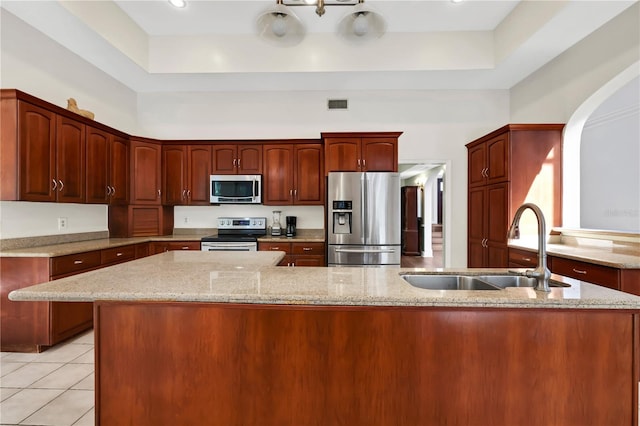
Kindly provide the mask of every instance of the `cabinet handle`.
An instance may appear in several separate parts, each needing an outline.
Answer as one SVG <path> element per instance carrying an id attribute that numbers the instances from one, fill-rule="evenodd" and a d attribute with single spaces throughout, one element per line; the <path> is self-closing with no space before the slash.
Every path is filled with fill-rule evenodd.
<path id="1" fill-rule="evenodd" d="M 191 198 L 191 191 L 189 190 L 187 190 L 187 198 Z"/>
<path id="2" fill-rule="evenodd" d="M 241 163 L 241 159 L 237 159 L 237 166 L 240 167 Z"/>
<path id="3" fill-rule="evenodd" d="M 360 168 L 361 166 L 361 160 L 359 159 L 357 159 L 357 167 Z"/>
<path id="4" fill-rule="evenodd" d="M 527 262 L 530 262 L 532 259 L 531 258 L 524 257 L 521 259 Z"/>
<path id="5" fill-rule="evenodd" d="M 276 251 L 280 250 L 280 249 L 277 245 L 276 247 L 272 247 L 269 249 Z"/>
<path id="6" fill-rule="evenodd" d="M 293 189 L 290 189 L 290 198 L 294 197 L 293 196 Z"/>
<path id="7" fill-rule="evenodd" d="M 189 246 L 184 246 L 183 245 L 182 250 L 189 250 Z"/>
<path id="8" fill-rule="evenodd" d="M 160 198 L 161 196 L 161 191 L 159 188 L 157 191 L 158 196 L 156 197 Z"/>
<path id="9" fill-rule="evenodd" d="M 186 199 L 186 189 L 183 189 L 182 194 L 182 198 L 183 200 Z"/>
<path id="10" fill-rule="evenodd" d="M 81 260 L 75 260 L 74 263 L 76 265 L 82 264 L 84 262 Z"/>
<path id="11" fill-rule="evenodd" d="M 115 255 L 118 257 L 122 256 L 124 254 L 121 252 L 119 252 Z"/>
<path id="12" fill-rule="evenodd" d="M 54 179 L 52 179 L 53 185 L 52 189 L 54 192 L 57 188 L 57 181 Z"/>
<path id="13" fill-rule="evenodd" d="M 297 189 L 294 189 L 294 198 L 297 199 Z"/>
<path id="14" fill-rule="evenodd" d="M 63 181 L 59 180 L 59 192 L 63 192 L 62 191 L 64 187 L 64 185 Z"/>
<path id="15" fill-rule="evenodd" d="M 362 163 L 363 167 L 367 168 L 366 167 L 366 159 L 362 159 Z"/>
<path id="16" fill-rule="evenodd" d="M 111 187 L 107 185 L 106 189 L 106 193 L 107 197 L 111 196 L 112 193 L 111 188 Z"/>
<path id="17" fill-rule="evenodd" d="M 586 275 L 587 273 L 588 272 L 584 270 L 580 270 L 573 268 L 573 272 L 580 274 Z"/>
<path id="18" fill-rule="evenodd" d="M 312 248 L 308 247 L 303 247 L 303 251 L 312 251 Z"/>
<path id="19" fill-rule="evenodd" d="M 112 190 L 111 194 L 113 197 L 114 195 L 115 197 L 116 191 L 115 187 L 111 187 L 111 192 Z"/>

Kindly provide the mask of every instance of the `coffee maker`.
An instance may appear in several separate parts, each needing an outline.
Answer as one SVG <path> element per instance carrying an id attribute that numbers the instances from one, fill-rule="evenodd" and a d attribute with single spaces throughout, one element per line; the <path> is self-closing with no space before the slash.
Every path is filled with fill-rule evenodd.
<path id="1" fill-rule="evenodd" d="M 296 227 L 297 217 L 295 216 L 286 216 L 286 236 L 288 237 L 292 237 L 296 235 Z"/>

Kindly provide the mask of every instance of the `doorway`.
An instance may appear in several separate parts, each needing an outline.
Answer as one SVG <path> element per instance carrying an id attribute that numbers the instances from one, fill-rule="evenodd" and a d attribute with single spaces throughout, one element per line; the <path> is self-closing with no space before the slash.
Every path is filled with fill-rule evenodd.
<path id="1" fill-rule="evenodd" d="M 446 205 L 446 164 L 442 162 L 423 162 L 419 163 L 399 163 L 399 169 L 402 191 L 402 214 L 403 254 L 401 260 L 401 267 L 420 268 L 441 268 L 445 266 L 445 255 Z M 417 242 L 413 235 L 418 235 Z"/>

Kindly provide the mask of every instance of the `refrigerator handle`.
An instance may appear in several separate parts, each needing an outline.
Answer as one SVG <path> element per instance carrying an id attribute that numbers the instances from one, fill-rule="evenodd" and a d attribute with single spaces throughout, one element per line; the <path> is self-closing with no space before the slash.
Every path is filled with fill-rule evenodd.
<path id="1" fill-rule="evenodd" d="M 361 187 L 361 213 L 362 235 L 362 243 L 366 244 L 368 240 L 367 231 L 367 217 L 365 210 L 368 206 L 367 205 L 367 192 L 368 188 L 367 181 L 367 177 L 364 173 L 362 177 L 363 181 Z"/>

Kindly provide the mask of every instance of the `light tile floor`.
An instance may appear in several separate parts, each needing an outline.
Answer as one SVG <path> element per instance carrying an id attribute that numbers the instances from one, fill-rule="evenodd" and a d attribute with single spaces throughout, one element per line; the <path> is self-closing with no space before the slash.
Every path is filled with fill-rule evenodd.
<path id="1" fill-rule="evenodd" d="M 63 426 L 82 426 L 95 424 L 94 403 L 94 336 L 92 330 L 39 354 L 2 352 L 0 356 L 0 425 Z"/>

